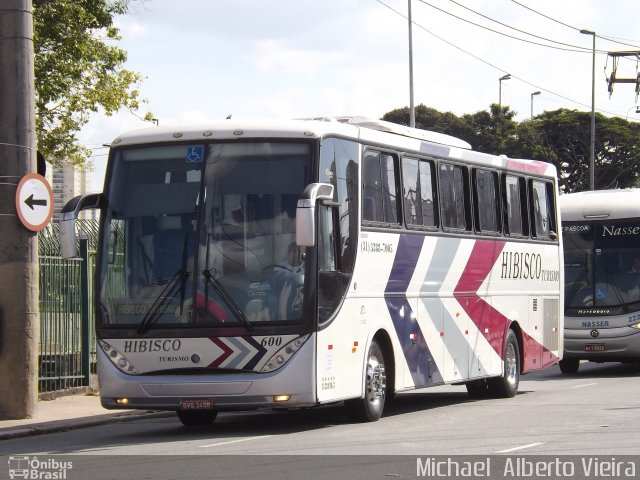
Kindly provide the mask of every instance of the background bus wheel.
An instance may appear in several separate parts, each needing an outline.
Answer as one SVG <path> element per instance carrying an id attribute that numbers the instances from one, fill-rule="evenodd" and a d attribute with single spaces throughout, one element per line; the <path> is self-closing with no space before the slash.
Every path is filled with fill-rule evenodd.
<path id="1" fill-rule="evenodd" d="M 217 415 L 217 411 L 213 411 L 209 410 L 205 411 L 190 411 L 178 410 L 176 413 L 182 424 L 186 426 L 204 426 L 209 425 L 213 423 Z"/>
<path id="2" fill-rule="evenodd" d="M 559 366 L 562 373 L 567 374 L 574 374 L 578 372 L 579 368 L 579 359 L 569 358 L 571 359 L 564 359 L 559 362 Z"/>
<path id="3" fill-rule="evenodd" d="M 499 397 L 505 397 L 509 398 L 515 396 L 518 390 L 520 371 L 520 357 L 518 341 L 513 330 L 509 329 L 506 339 L 505 344 L 504 367 L 503 376 L 487 380 L 489 392 L 493 395 Z"/>
<path id="4" fill-rule="evenodd" d="M 385 358 L 382 350 L 376 340 L 373 340 L 368 351 L 366 369 L 364 382 L 365 386 L 365 391 L 364 398 L 353 399 L 345 402 L 345 405 L 350 418 L 356 421 L 363 422 L 370 422 L 378 420 L 381 416 L 383 411 L 387 394 L 386 373 Z"/>
<path id="5" fill-rule="evenodd" d="M 484 398 L 488 397 L 489 393 L 488 384 L 486 379 L 482 379 L 468 382 L 465 384 L 469 397 L 475 399 Z"/>

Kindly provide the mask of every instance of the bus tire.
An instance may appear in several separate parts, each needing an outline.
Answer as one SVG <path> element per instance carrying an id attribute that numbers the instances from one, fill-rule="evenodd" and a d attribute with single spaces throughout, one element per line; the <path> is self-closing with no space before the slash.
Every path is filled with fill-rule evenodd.
<path id="1" fill-rule="evenodd" d="M 218 411 L 212 410 L 192 411 L 178 410 L 177 415 L 182 424 L 186 426 L 206 426 L 212 424 L 216 418 Z"/>
<path id="2" fill-rule="evenodd" d="M 578 373 L 580 360 L 572 358 L 567 358 L 569 359 L 564 359 L 559 362 L 559 366 L 560 370 L 563 374 L 574 374 Z"/>
<path id="3" fill-rule="evenodd" d="M 364 398 L 359 398 L 346 401 L 345 404 L 349 417 L 353 420 L 360 422 L 372 422 L 378 420 L 381 416 L 383 412 L 388 391 L 386 380 L 386 363 L 384 353 L 378 342 L 374 339 L 369 348 L 367 356 L 364 383 L 365 389 Z"/>
<path id="4" fill-rule="evenodd" d="M 473 399 L 478 399 L 485 398 L 489 396 L 488 383 L 486 379 L 482 379 L 480 380 L 476 380 L 470 381 L 465 384 L 469 397 Z"/>
<path id="5" fill-rule="evenodd" d="M 505 341 L 503 369 L 503 375 L 499 377 L 488 379 L 488 389 L 491 394 L 497 397 L 508 398 L 514 397 L 517 393 L 518 389 L 520 372 L 521 368 L 520 363 L 520 356 L 518 340 L 513 330 L 509 328 Z"/>

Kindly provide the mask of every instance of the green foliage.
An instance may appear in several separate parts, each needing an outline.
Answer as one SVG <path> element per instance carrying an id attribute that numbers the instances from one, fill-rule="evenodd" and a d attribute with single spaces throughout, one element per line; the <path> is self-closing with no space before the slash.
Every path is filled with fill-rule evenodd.
<path id="1" fill-rule="evenodd" d="M 458 137 L 467 140 L 472 133 L 470 128 L 463 119 L 450 112 L 443 113 L 434 109 L 421 104 L 415 107 L 416 128 L 434 131 L 441 133 Z M 383 116 L 383 120 L 405 125 L 409 125 L 409 107 L 404 107 L 387 113 Z"/>
<path id="2" fill-rule="evenodd" d="M 88 149 L 79 144 L 76 135 L 88 121 L 91 113 L 101 110 L 108 116 L 122 108 L 138 111 L 142 102 L 136 87 L 142 79 L 141 75 L 125 69 L 126 52 L 114 45 L 120 39 L 118 29 L 113 26 L 113 17 L 127 12 L 128 0 L 33 0 L 36 97 L 36 124 L 38 148 L 50 162 L 84 165 L 90 153 Z"/>
<path id="3" fill-rule="evenodd" d="M 473 133 L 473 137 L 469 142 L 478 150 L 487 153 L 496 154 L 496 155 L 509 153 L 516 137 L 517 125 L 514 120 L 515 112 L 511 111 L 508 107 L 501 107 L 496 104 L 492 104 L 489 111 L 480 111 L 473 114 L 465 114 L 462 118 L 471 128 Z"/>
<path id="4" fill-rule="evenodd" d="M 475 150 L 495 154 L 505 154 L 514 158 L 528 158 L 546 161 L 555 165 L 558 170 L 560 189 L 565 192 L 589 190 L 590 126 L 590 113 L 564 109 L 545 112 L 531 120 L 518 123 L 514 119 L 515 113 L 505 106 L 501 108 L 495 104 L 487 111 L 481 111 L 459 117 L 449 112 L 443 113 L 423 105 L 416 106 L 416 127 L 456 136 L 470 143 Z M 596 120 L 595 162 L 596 166 L 596 189 L 617 188 L 626 188 L 640 185 L 640 124 L 627 121 L 618 117 L 611 118 L 598 114 Z M 409 109 L 405 107 L 388 112 L 382 119 L 402 124 L 409 124 Z"/>

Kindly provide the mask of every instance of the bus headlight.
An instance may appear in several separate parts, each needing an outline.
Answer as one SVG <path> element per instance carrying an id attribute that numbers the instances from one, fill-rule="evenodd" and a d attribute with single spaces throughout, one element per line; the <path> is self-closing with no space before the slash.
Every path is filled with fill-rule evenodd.
<path id="1" fill-rule="evenodd" d="M 287 344 L 275 353 L 269 360 L 261 370 L 261 373 L 266 373 L 271 372 L 280 368 L 299 350 L 309 337 L 309 333 L 298 338 Z"/>
<path id="2" fill-rule="evenodd" d="M 135 368 L 128 359 L 112 346 L 109 344 L 101 340 L 97 340 L 98 344 L 103 351 L 112 363 L 120 370 L 124 373 L 129 374 L 138 374 Z"/>
<path id="3" fill-rule="evenodd" d="M 640 322 L 632 325 L 628 325 L 633 328 L 640 329 Z"/>

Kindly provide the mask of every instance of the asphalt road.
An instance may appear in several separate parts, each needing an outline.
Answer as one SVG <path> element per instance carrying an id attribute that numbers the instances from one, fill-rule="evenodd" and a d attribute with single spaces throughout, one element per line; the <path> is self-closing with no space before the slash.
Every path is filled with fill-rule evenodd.
<path id="1" fill-rule="evenodd" d="M 416 474 L 415 457 L 465 455 L 573 455 L 609 457 L 638 454 L 638 433 L 640 429 L 640 365 L 604 364 L 582 364 L 578 375 L 562 375 L 557 367 L 522 377 L 518 396 L 512 399 L 493 399 L 471 400 L 463 386 L 437 387 L 399 395 L 387 408 L 382 420 L 367 424 L 350 423 L 339 405 L 299 411 L 257 411 L 242 413 L 221 413 L 212 427 L 186 428 L 175 417 L 140 420 L 4 441 L 0 442 L 0 455 L 50 456 L 75 454 L 91 457 L 72 457 L 78 464 L 105 465 L 101 472 L 109 472 L 107 465 L 135 468 L 137 473 L 128 478 L 163 478 L 162 460 L 158 457 L 189 455 L 186 460 L 174 456 L 170 466 L 180 471 L 183 460 L 189 465 L 190 478 L 237 478 L 254 478 L 272 478 L 265 474 L 275 461 L 280 474 L 284 464 L 292 478 L 313 478 L 308 469 L 318 474 L 318 478 L 327 478 L 327 462 L 318 455 L 337 455 L 331 464 L 360 465 L 349 472 L 352 478 L 365 478 L 405 476 L 404 469 Z M 193 456 L 207 458 L 213 455 L 220 456 L 213 471 L 208 463 L 196 462 Z M 221 475 L 225 461 L 233 473 Z M 238 455 L 243 455 L 243 469 L 238 468 Z M 403 456 L 393 461 L 379 455 Z M 120 478 L 116 475 L 94 478 Z M 121 457 L 126 454 L 145 457 Z M 362 456 L 357 459 L 342 456 Z"/>

